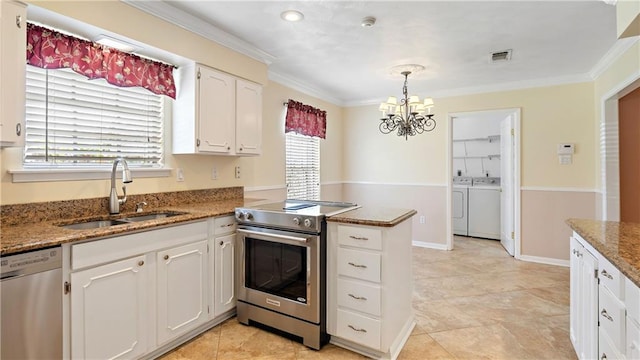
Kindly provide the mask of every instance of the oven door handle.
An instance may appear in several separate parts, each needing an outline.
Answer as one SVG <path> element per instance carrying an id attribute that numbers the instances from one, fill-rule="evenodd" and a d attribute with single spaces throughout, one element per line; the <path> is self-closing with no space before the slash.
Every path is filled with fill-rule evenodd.
<path id="1" fill-rule="evenodd" d="M 237 232 L 240 233 L 250 235 L 258 236 L 262 239 L 267 240 L 270 238 L 274 238 L 285 242 L 297 244 L 301 243 L 306 245 L 309 241 L 309 238 L 298 237 L 269 233 L 253 231 L 241 229 L 238 229 Z"/>

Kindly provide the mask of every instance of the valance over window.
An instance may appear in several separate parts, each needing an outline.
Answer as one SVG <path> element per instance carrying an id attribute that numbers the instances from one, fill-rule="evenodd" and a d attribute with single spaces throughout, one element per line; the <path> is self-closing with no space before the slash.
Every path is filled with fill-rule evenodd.
<path id="1" fill-rule="evenodd" d="M 172 72 L 173 66 L 154 61 L 97 44 L 90 41 L 83 40 L 32 24 L 27 25 L 27 63 L 35 66 L 47 69 L 70 68 L 75 72 L 91 79 L 103 78 L 109 83 L 121 87 L 130 87 L 135 86 L 144 88 L 156 94 L 168 96 L 175 99 L 176 95 L 176 90 Z"/>
<path id="2" fill-rule="evenodd" d="M 304 135 L 326 139 L 326 111 L 321 110 L 290 99 L 286 104 L 287 106 L 287 112 L 285 124 L 285 133 L 289 132 L 293 132 Z"/>

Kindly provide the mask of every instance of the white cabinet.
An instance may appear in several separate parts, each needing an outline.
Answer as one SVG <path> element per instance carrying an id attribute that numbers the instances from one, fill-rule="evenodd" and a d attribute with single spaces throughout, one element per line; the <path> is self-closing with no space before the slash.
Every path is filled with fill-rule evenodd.
<path id="1" fill-rule="evenodd" d="M 210 242 L 210 265 L 213 284 L 210 293 L 212 300 L 213 311 L 210 315 L 211 318 L 219 316 L 234 309 L 236 305 L 236 297 L 234 285 L 235 277 L 234 267 L 235 251 L 235 228 L 236 222 L 233 216 L 215 218 L 214 225 L 214 237 Z"/>
<path id="2" fill-rule="evenodd" d="M 598 281 L 597 275 L 598 263 L 596 258 L 588 249 L 584 241 L 575 233 L 570 240 L 571 247 L 570 262 L 570 337 L 579 359 L 594 359 L 598 357 Z"/>
<path id="3" fill-rule="evenodd" d="M 176 80 L 178 96 L 173 107 L 173 154 L 246 155 L 259 155 L 261 151 L 262 127 L 262 90 L 261 86 L 199 64 L 182 66 L 176 73 Z"/>
<path id="4" fill-rule="evenodd" d="M 24 142 L 24 137 L 26 66 L 25 56 L 26 52 L 26 6 L 21 3 L 9 0 L 2 0 L 0 4 L 0 111 L 0 146 L 22 146 Z"/>
<path id="5" fill-rule="evenodd" d="M 194 243 L 157 252 L 157 295 L 158 317 L 158 343 L 162 344 L 205 322 L 208 318 L 207 309 L 207 240 Z"/>
<path id="6" fill-rule="evenodd" d="M 123 359 L 131 359 L 139 357 L 147 351 L 147 326 L 149 319 L 147 310 L 149 299 L 146 285 L 149 280 L 148 271 L 149 266 L 146 254 L 80 271 L 71 274 L 71 358 L 76 359 L 109 359 L 117 357 Z"/>
<path id="7" fill-rule="evenodd" d="M 356 225 L 328 222 L 327 287 L 327 332 L 332 335 L 331 343 L 356 351 L 373 358 L 396 358 L 414 325 L 414 320 L 411 303 L 412 287 L 411 262 L 406 260 L 411 258 L 411 221 L 405 221 L 393 227 L 381 227 Z"/>

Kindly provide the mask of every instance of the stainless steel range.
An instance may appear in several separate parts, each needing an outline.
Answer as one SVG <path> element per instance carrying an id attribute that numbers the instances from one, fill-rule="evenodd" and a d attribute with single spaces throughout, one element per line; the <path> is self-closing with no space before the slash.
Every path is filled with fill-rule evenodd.
<path id="1" fill-rule="evenodd" d="M 326 332 L 326 216 L 343 212 L 358 207 L 354 204 L 347 203 L 295 200 L 287 200 L 236 209 L 235 215 L 238 222 L 236 264 L 237 318 L 242 324 L 258 323 L 300 337 L 304 345 L 318 350 L 329 338 Z"/>

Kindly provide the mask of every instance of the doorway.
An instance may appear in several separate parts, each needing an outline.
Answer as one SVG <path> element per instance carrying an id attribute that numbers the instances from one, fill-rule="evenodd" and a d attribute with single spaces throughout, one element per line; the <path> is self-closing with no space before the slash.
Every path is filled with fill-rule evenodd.
<path id="1" fill-rule="evenodd" d="M 520 108 L 453 113 L 448 116 L 449 141 L 448 145 L 448 209 L 449 219 L 447 227 L 447 249 L 454 249 L 454 234 L 483 237 L 498 240 L 509 254 L 516 258 L 520 256 Z M 471 179 L 481 186 L 474 187 L 470 183 Z M 468 225 L 465 230 L 461 224 Z M 464 204 L 461 199 L 468 200 Z"/>

